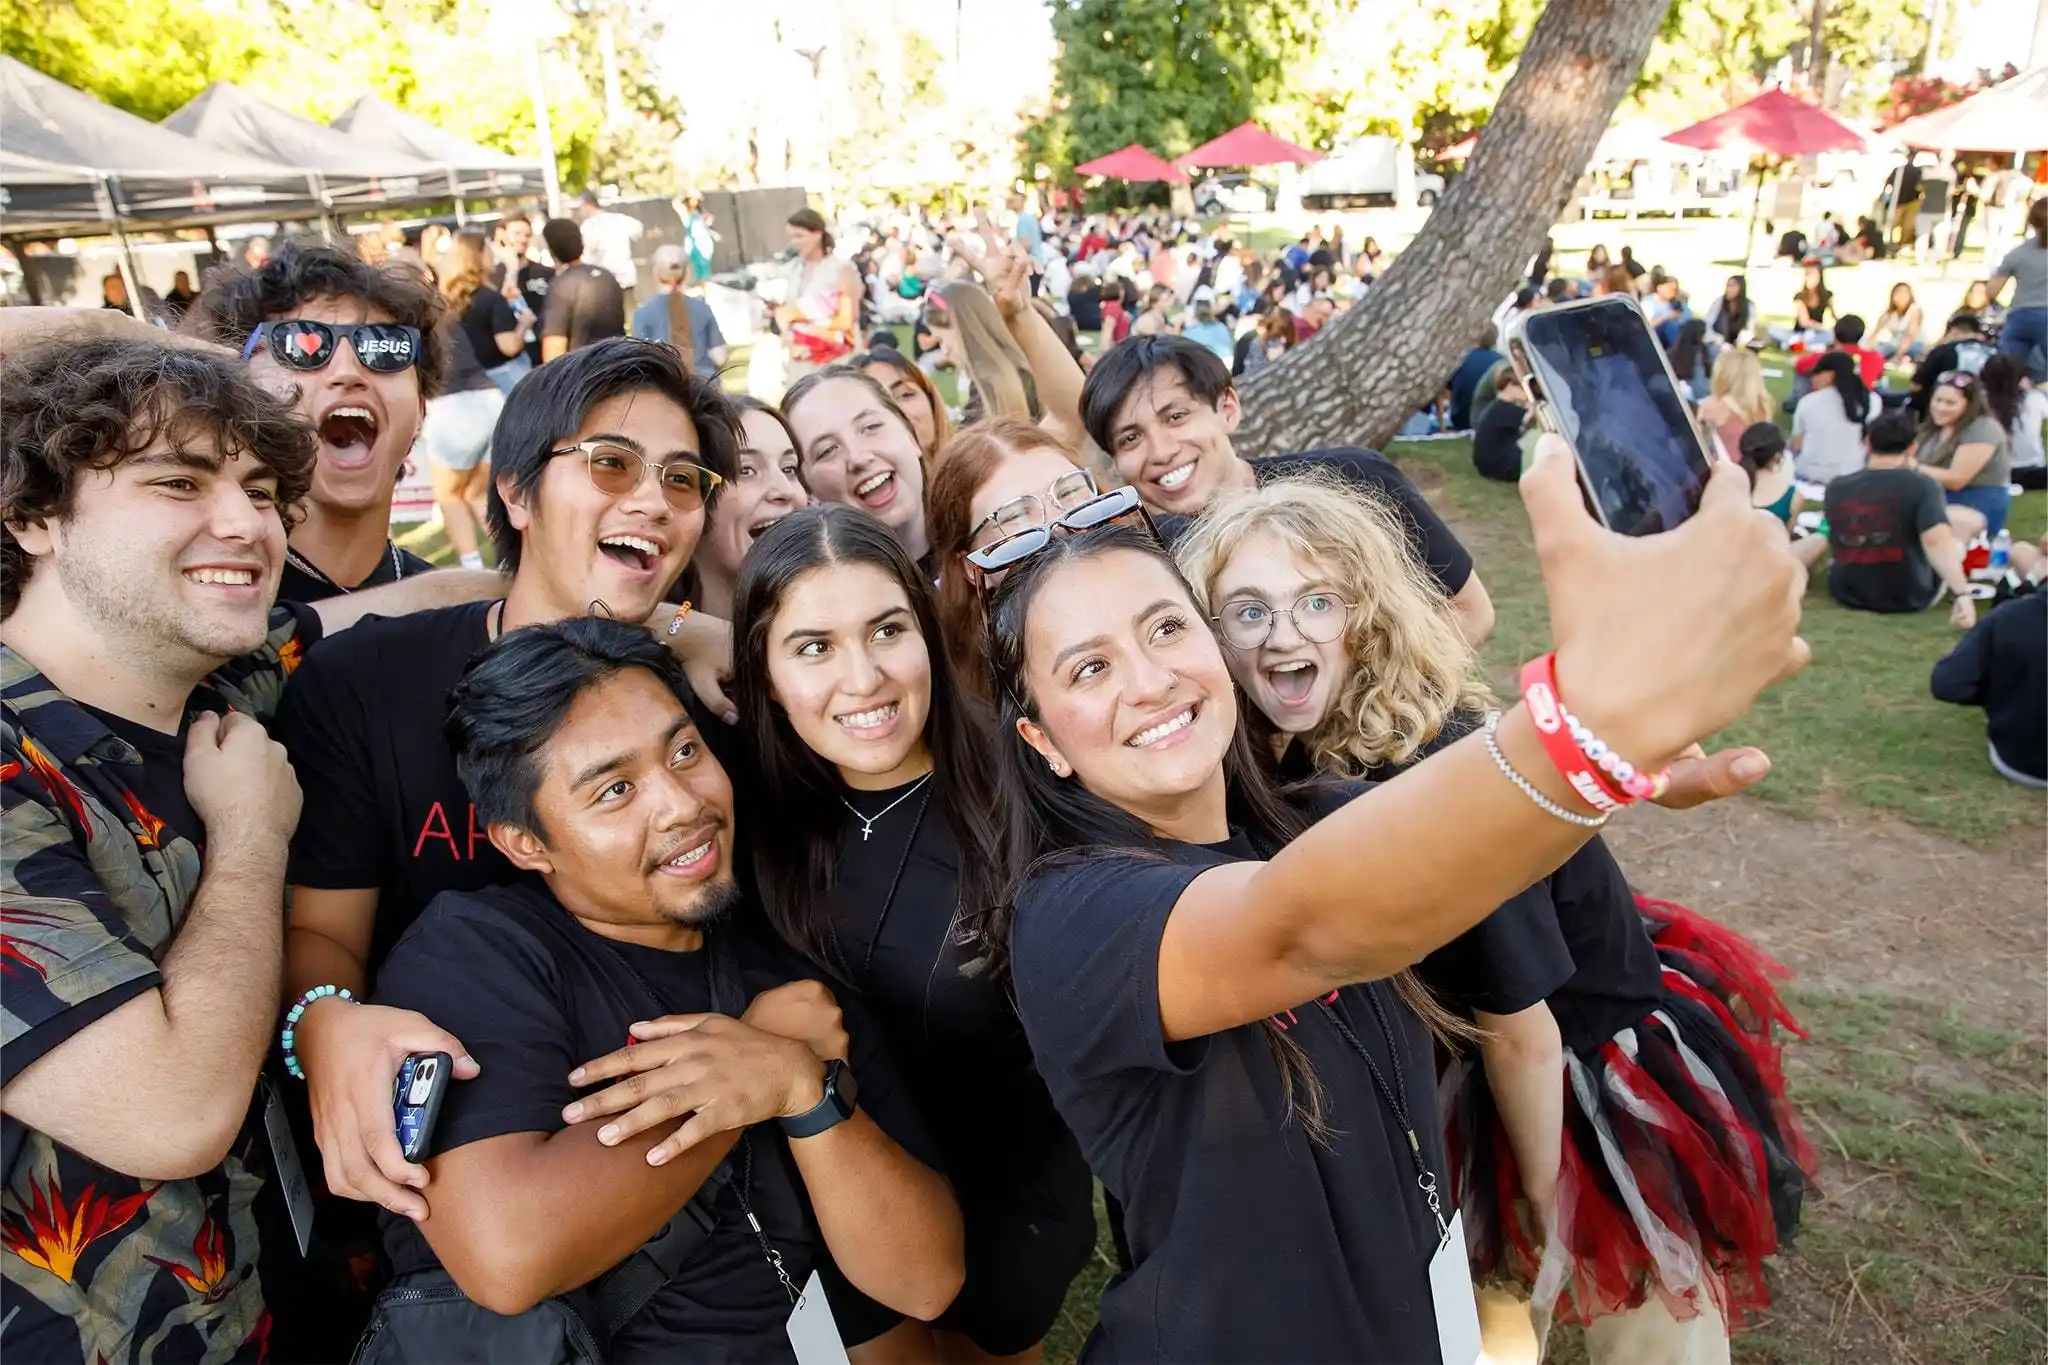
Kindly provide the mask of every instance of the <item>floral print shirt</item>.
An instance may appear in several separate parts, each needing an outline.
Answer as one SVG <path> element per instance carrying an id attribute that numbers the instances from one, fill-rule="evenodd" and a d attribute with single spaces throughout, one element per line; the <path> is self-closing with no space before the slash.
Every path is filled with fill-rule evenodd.
<path id="1" fill-rule="evenodd" d="M 123 1004 L 160 984 L 159 962 L 182 923 L 203 875 L 202 849 L 151 813 L 136 793 L 143 761 L 139 752 L 10 649 L 0 645 L 0 970 L 0 1068 L 10 1077 Z M 223 1163 L 195 1179 L 145 1180 L 115 1172 L 10 1119 L 4 1124 L 4 1188 L 0 1188 L 0 1356 L 45 1365 L 261 1360 L 270 1327 L 258 1280 L 254 1200 L 269 1162 L 261 1121 L 247 1123 Z M 264 647 L 213 674 L 192 699 L 192 709 L 237 710 L 268 720 L 297 661 L 319 634 L 318 620 L 306 609 L 280 608 Z"/>

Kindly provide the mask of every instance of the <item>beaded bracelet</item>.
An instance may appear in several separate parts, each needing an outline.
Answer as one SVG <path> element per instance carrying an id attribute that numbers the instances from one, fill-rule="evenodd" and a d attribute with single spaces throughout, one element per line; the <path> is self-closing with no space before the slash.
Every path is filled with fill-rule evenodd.
<path id="1" fill-rule="evenodd" d="M 291 1076 L 304 1081 L 305 1076 L 295 1050 L 296 1026 L 309 1005 L 322 998 L 333 997 L 352 1002 L 356 999 L 349 989 L 330 984 L 323 984 L 310 989 L 300 996 L 286 1013 L 280 1039 L 286 1069 Z"/>
<path id="2" fill-rule="evenodd" d="M 1654 775 L 1642 774 L 1595 735 L 1592 731 L 1567 710 L 1560 708 L 1560 715 L 1573 742 L 1581 753 L 1602 773 L 1609 777 L 1628 800 L 1656 799 L 1668 788 L 1670 777 L 1668 768 Z"/>
<path id="3" fill-rule="evenodd" d="M 1653 776 L 1639 772 L 1565 708 L 1555 682 L 1555 654 L 1546 654 L 1526 663 L 1519 678 L 1530 713 L 1548 755 L 1575 791 L 1595 809 L 1609 813 L 1637 800 L 1661 795 L 1669 783 L 1668 768 Z"/>
<path id="4" fill-rule="evenodd" d="M 693 602 L 686 600 L 678 608 L 666 628 L 667 637 L 673 637 L 678 634 L 684 621 L 693 612 Z"/>
<path id="5" fill-rule="evenodd" d="M 1484 731 L 1484 743 L 1497 768 L 1533 803 L 1550 815 L 1579 827 L 1597 829 L 1608 823 L 1609 815 L 1605 813 L 1595 816 L 1584 815 L 1567 809 L 1540 791 L 1512 766 L 1498 743 L 1496 732 L 1501 719 L 1501 712 L 1491 711 L 1487 714 Z"/>

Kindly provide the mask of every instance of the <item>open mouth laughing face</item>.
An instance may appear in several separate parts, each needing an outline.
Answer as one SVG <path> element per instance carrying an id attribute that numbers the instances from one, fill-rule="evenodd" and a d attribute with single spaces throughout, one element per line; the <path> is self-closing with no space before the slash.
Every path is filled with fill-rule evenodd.
<path id="1" fill-rule="evenodd" d="M 392 489 L 419 433 L 424 409 L 416 367 L 392 373 L 377 373 L 362 367 L 350 343 L 342 342 L 325 368 L 309 372 L 295 372 L 279 365 L 266 347 L 259 347 L 249 360 L 251 376 L 275 392 L 296 396 L 297 410 L 318 429 L 319 447 L 310 499 L 314 505 L 342 511 L 359 511 L 389 505 Z M 326 297 L 301 300 L 280 316 L 345 326 L 396 321 L 390 314 L 355 299 Z"/>
<path id="2" fill-rule="evenodd" d="M 631 491 L 611 495 L 594 486 L 585 452 L 566 449 L 573 444 L 603 439 L 658 464 L 702 460 L 696 429 L 687 412 L 667 396 L 645 391 L 616 395 L 592 406 L 580 427 L 555 444 L 567 452 L 550 459 L 532 496 L 519 495 L 504 479 L 498 484 L 509 522 L 522 534 L 520 574 L 541 574 L 561 614 L 580 614 L 600 600 L 617 619 L 640 620 L 651 614 L 696 550 L 707 513 L 701 505 L 685 510 L 672 506 L 652 469 L 644 469 Z"/>
<path id="3" fill-rule="evenodd" d="M 914 431 L 861 380 L 834 378 L 809 391 L 789 417 L 799 439 L 808 480 L 813 496 L 866 510 L 907 540 L 923 541 L 924 487 L 921 454 Z"/>
<path id="4" fill-rule="evenodd" d="M 1341 631 L 1341 597 L 1327 572 L 1269 534 L 1258 534 L 1244 541 L 1216 576 L 1213 598 L 1226 647 L 1223 653 L 1233 678 L 1276 729 L 1289 735 L 1313 731 L 1329 712 L 1352 665 Z M 1337 635 L 1328 642 L 1311 641 L 1301 631 L 1305 616 L 1313 633 Z M 1233 644 L 1233 633 L 1248 641 L 1264 632 L 1263 642 L 1243 647 Z"/>

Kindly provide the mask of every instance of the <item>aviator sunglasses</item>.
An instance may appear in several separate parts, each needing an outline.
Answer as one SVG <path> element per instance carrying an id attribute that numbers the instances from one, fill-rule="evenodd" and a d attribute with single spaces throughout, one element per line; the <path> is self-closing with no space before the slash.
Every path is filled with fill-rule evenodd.
<path id="1" fill-rule="evenodd" d="M 245 361 L 251 358 L 259 345 L 267 340 L 270 354 L 279 365 L 298 372 L 312 372 L 325 368 L 334 358 L 341 340 L 346 337 L 360 365 L 375 373 L 398 373 L 415 366 L 421 349 L 421 332 L 412 325 L 392 323 L 365 323 L 342 327 L 307 319 L 284 319 L 260 323 L 246 340 L 241 356 Z"/>

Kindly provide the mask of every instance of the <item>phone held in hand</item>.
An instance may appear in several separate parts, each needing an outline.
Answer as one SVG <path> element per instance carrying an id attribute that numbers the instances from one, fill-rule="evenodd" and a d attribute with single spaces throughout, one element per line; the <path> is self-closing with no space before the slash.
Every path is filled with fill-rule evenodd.
<path id="1" fill-rule="evenodd" d="M 452 1056 L 444 1052 L 410 1054 L 401 1064 L 394 1089 L 394 1113 L 397 1135 L 405 1159 L 417 1163 L 430 1155 L 433 1135 L 443 1104 L 447 1089 L 453 1079 Z"/>
<path id="2" fill-rule="evenodd" d="M 1697 511 L 1711 467 L 1696 425 L 1658 339 L 1635 300 L 1612 294 L 1521 314 L 1509 327 L 1508 354 L 1546 430 L 1560 434 L 1572 449 L 1590 509 L 1610 529 L 1636 537 L 1671 530 Z"/>

